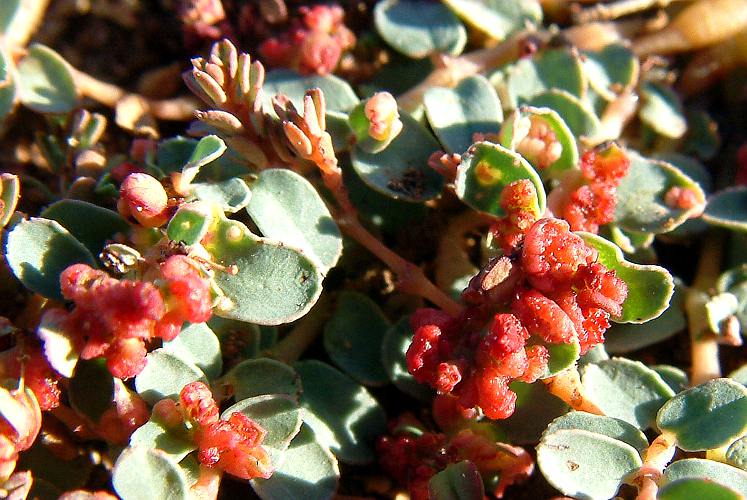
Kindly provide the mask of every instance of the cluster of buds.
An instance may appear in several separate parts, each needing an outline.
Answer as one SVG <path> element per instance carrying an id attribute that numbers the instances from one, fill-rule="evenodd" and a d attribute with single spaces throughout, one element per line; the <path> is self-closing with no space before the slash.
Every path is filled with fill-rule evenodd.
<path id="1" fill-rule="evenodd" d="M 221 0 L 181 0 L 178 7 L 179 16 L 186 29 L 188 34 L 193 34 L 201 38 L 210 38 L 215 39 L 221 36 L 223 30 L 220 27 L 221 22 L 225 20 L 226 16 Z"/>
<path id="2" fill-rule="evenodd" d="M 508 418 L 514 411 L 516 396 L 508 387 L 512 379 L 531 383 L 546 374 L 549 357 L 547 344 L 579 344 L 582 353 L 602 342 L 611 316 L 620 316 L 627 293 L 627 285 L 597 260 L 597 252 L 571 231 L 566 221 L 548 218 L 535 220 L 531 214 L 524 218 L 516 217 L 510 207 L 522 207 L 534 188 L 528 181 L 516 181 L 507 188 L 504 208 L 510 216 L 502 221 L 506 227 L 512 219 L 518 222 L 504 243 L 504 256 L 493 260 L 472 280 L 461 298 L 468 306 L 460 318 L 454 318 L 439 310 L 423 309 L 414 312 L 410 321 L 415 334 L 407 353 L 408 369 L 419 382 L 428 384 L 442 394 L 452 394 L 463 409 L 479 407 L 489 419 Z"/>
<path id="3" fill-rule="evenodd" d="M 61 287 L 64 298 L 75 302 L 75 307 L 70 313 L 64 312 L 61 320 L 64 330 L 78 350 L 82 359 L 106 357 L 108 368 L 115 377 L 125 379 L 135 376 L 145 367 L 146 343 L 155 337 L 170 341 L 176 337 L 185 321 L 196 323 L 207 321 L 212 313 L 212 301 L 209 280 L 203 276 L 200 268 L 193 260 L 183 255 L 172 255 L 159 265 L 158 280 L 162 288 L 148 281 L 114 279 L 102 271 L 96 270 L 85 264 L 74 264 L 61 273 Z"/>
<path id="4" fill-rule="evenodd" d="M 272 66 L 280 66 L 294 69 L 304 74 L 315 74 L 324 75 L 332 72 L 337 66 L 343 52 L 352 48 L 355 44 L 355 35 L 343 24 L 344 12 L 339 5 L 317 5 L 312 7 L 303 6 L 299 9 L 300 19 L 294 19 L 289 30 L 279 36 L 267 39 L 259 46 L 259 52 L 266 62 Z"/>
<path id="5" fill-rule="evenodd" d="M 545 119 L 538 115 L 532 115 L 519 118 L 514 135 L 515 133 L 517 143 L 514 149 L 534 165 L 541 169 L 547 168 L 554 163 L 561 157 L 563 149 L 550 125 Z"/>
<path id="6" fill-rule="evenodd" d="M 489 428 L 463 428 L 455 432 L 446 434 L 427 431 L 422 424 L 411 415 L 405 414 L 390 423 L 389 435 L 382 436 L 377 443 L 377 450 L 381 466 L 401 484 L 406 485 L 412 500 L 426 500 L 433 497 L 429 489 L 429 481 L 436 474 L 450 465 L 467 459 L 475 465 L 485 483 L 494 485 L 492 493 L 496 498 L 502 498 L 506 487 L 524 477 L 528 477 L 534 468 L 531 456 L 525 450 L 497 442 Z"/>
<path id="7" fill-rule="evenodd" d="M 630 160 L 622 149 L 614 143 L 609 143 L 585 152 L 581 159 L 581 165 L 582 185 L 570 194 L 562 210 L 562 216 L 570 225 L 573 230 L 597 233 L 600 226 L 613 221 L 617 200 L 617 187 L 628 172 L 630 164 Z"/>
<path id="8" fill-rule="evenodd" d="M 273 471 L 268 453 L 261 445 L 267 432 L 251 419 L 239 412 L 232 413 L 227 420 L 220 419 L 219 410 L 210 390 L 204 383 L 197 381 L 186 385 L 181 391 L 178 403 L 169 399 L 160 401 L 154 408 L 154 416 L 169 428 L 176 429 L 188 424 L 193 441 L 198 446 L 198 459 L 201 464 L 207 467 L 220 469 L 241 479 L 269 478 Z"/>
<path id="9" fill-rule="evenodd" d="M 390 140 L 395 137 L 401 132 L 403 125 L 399 117 L 399 113 L 396 100 L 389 92 L 378 92 L 371 97 L 366 103 L 364 109 L 365 116 L 369 121 L 368 135 L 378 141 L 383 141 Z"/>

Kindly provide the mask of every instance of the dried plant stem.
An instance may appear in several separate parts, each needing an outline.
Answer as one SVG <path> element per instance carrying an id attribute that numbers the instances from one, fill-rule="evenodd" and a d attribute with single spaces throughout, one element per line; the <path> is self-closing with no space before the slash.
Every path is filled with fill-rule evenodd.
<path id="1" fill-rule="evenodd" d="M 600 119 L 601 125 L 597 134 L 592 137 L 581 137 L 580 139 L 583 144 L 590 148 L 609 140 L 614 140 L 620 137 L 625 126 L 635 115 L 638 109 L 638 95 L 634 93 L 632 89 L 628 89 L 622 93 L 613 101 L 606 108 Z"/>
<path id="2" fill-rule="evenodd" d="M 397 97 L 397 101 L 400 107 L 408 111 L 414 110 L 422 101 L 423 96 L 430 87 L 454 87 L 463 79 L 487 70 L 507 63 L 518 58 L 521 51 L 521 43 L 528 35 L 543 36 L 541 32 L 529 30 L 524 30 L 512 36 L 496 46 L 471 52 L 456 58 L 441 56 L 438 62 L 439 67 L 435 69 L 420 83 L 403 94 Z"/>
<path id="3" fill-rule="evenodd" d="M 604 412 L 584 395 L 584 391 L 577 368 L 573 367 L 563 371 L 554 376 L 542 380 L 549 392 L 563 401 L 575 410 L 582 411 L 598 415 L 604 415 Z"/>
<path id="4" fill-rule="evenodd" d="M 673 0 L 619 0 L 612 3 L 598 3 L 591 7 L 579 10 L 573 14 L 573 18 L 576 23 L 584 23 L 598 21 L 608 21 L 654 8 L 663 8 L 670 4 Z"/>
<path id="5" fill-rule="evenodd" d="M 719 357 L 718 337 L 707 331 L 707 323 L 705 317 L 705 305 L 709 298 L 709 290 L 714 284 L 719 273 L 723 248 L 723 240 L 720 234 L 713 231 L 704 241 L 694 283 L 687 293 L 685 303 L 689 331 L 691 339 L 691 385 L 695 386 L 707 381 L 721 376 L 721 369 Z"/>
<path id="6" fill-rule="evenodd" d="M 285 363 L 290 364 L 297 360 L 315 340 L 321 332 L 322 328 L 328 317 L 330 309 L 330 304 L 327 295 L 323 294 L 308 314 L 301 318 L 286 336 L 264 354 L 269 357 Z"/>
<path id="7" fill-rule="evenodd" d="M 179 97 L 171 99 L 155 100 L 128 92 L 119 86 L 99 80 L 79 70 L 72 68 L 72 74 L 77 90 L 84 96 L 110 107 L 116 107 L 117 103 L 127 96 L 134 95 L 138 97 L 148 110 L 155 118 L 174 121 L 186 121 L 194 118 L 194 113 L 198 108 L 198 102 L 190 97 Z"/>
<path id="8" fill-rule="evenodd" d="M 662 474 L 664 469 L 672 459 L 676 450 L 674 441 L 670 435 L 662 434 L 657 437 L 646 450 L 644 454 L 644 463 L 636 473 L 631 482 L 637 485 L 638 489 L 638 494 L 635 500 L 656 500 L 658 489 L 658 481 Z"/>

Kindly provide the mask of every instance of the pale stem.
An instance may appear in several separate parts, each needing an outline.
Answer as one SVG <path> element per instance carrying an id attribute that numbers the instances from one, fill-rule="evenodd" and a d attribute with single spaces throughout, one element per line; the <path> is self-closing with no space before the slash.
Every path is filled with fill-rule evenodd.
<path id="1" fill-rule="evenodd" d="M 512 36 L 496 46 L 471 52 L 456 58 L 444 56 L 438 61 L 440 66 L 435 69 L 420 83 L 403 94 L 397 97 L 397 102 L 401 108 L 407 111 L 412 111 L 418 107 L 421 102 L 426 91 L 432 87 L 454 87 L 463 79 L 517 59 L 520 55 L 521 43 L 528 35 L 541 36 L 542 33 L 530 30 L 524 30 Z"/>
<path id="2" fill-rule="evenodd" d="M 705 316 L 705 305 L 709 298 L 709 290 L 714 284 L 719 274 L 723 249 L 723 240 L 719 233 L 711 233 L 704 241 L 694 283 L 687 293 L 685 303 L 689 331 L 691 339 L 691 385 L 696 386 L 707 381 L 721 376 L 721 369 L 719 357 L 718 337 L 707 331 Z"/>
<path id="3" fill-rule="evenodd" d="M 586 23 L 596 21 L 608 21 L 654 8 L 663 8 L 670 4 L 673 0 L 619 0 L 612 3 L 598 3 L 594 6 L 579 10 L 573 14 L 573 18 L 576 23 Z"/>
<path id="4" fill-rule="evenodd" d="M 190 486 L 190 500 L 213 500 L 217 498 L 219 488 L 223 472 L 221 469 L 208 467 L 201 465 L 199 467 L 199 476 L 196 482 Z"/>
<path id="5" fill-rule="evenodd" d="M 145 105 L 147 109 L 155 118 L 174 121 L 186 121 L 194 118 L 194 112 L 199 108 L 196 100 L 190 97 L 179 97 L 171 99 L 157 100 L 131 93 L 116 85 L 99 80 L 88 74 L 71 67 L 75 86 L 82 95 L 114 109 L 120 100 L 129 95 L 136 95 Z"/>
<path id="6" fill-rule="evenodd" d="M 4 40 L 7 46 L 11 48 L 21 48 L 25 46 L 41 24 L 50 0 L 21 0 L 12 22 L 4 34 Z M 8 3 L 11 0 L 1 0 Z"/>
<path id="7" fill-rule="evenodd" d="M 630 482 L 634 484 L 638 487 L 638 494 L 635 500 L 656 500 L 658 489 L 658 481 L 662 474 L 664 469 L 671 461 L 676 450 L 674 441 L 670 435 L 662 434 L 657 437 L 650 445 L 643 454 L 644 460 L 643 465 L 635 474 Z"/>
<path id="8" fill-rule="evenodd" d="M 615 140 L 619 138 L 625 126 L 635 115 L 638 109 L 638 95 L 634 93 L 632 89 L 628 89 L 622 93 L 613 101 L 607 106 L 600 119 L 600 125 L 599 130 L 595 136 L 589 137 L 581 137 L 580 139 L 583 144 L 590 148 L 609 140 Z"/>
<path id="9" fill-rule="evenodd" d="M 315 340 L 321 332 L 324 324 L 329 314 L 330 305 L 327 295 L 323 294 L 308 314 L 301 318 L 288 334 L 268 351 L 264 353 L 267 356 L 287 364 L 290 364 L 299 359 L 306 350 Z"/>
<path id="10" fill-rule="evenodd" d="M 452 218 L 440 238 L 435 263 L 435 280 L 437 285 L 442 288 L 448 288 L 458 279 L 464 276 L 477 274 L 478 270 L 470 260 L 469 255 L 464 246 L 464 237 L 466 233 L 477 229 L 490 223 L 483 214 L 470 210 Z"/>
<path id="11" fill-rule="evenodd" d="M 542 380 L 549 392 L 563 401 L 573 409 L 579 411 L 583 411 L 598 415 L 604 415 L 604 412 L 595 404 L 586 397 L 585 392 L 581 383 L 580 376 L 576 367 L 572 367 L 553 376 Z"/>

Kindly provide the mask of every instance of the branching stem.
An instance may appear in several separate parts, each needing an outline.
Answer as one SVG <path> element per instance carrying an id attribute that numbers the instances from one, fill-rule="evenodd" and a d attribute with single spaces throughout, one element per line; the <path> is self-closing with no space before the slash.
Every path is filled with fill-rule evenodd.
<path id="1" fill-rule="evenodd" d="M 583 411 L 598 415 L 605 415 L 602 410 L 585 396 L 584 391 L 577 368 L 573 367 L 563 371 L 554 376 L 542 380 L 549 392 L 563 401 L 573 409 L 579 411 Z"/>

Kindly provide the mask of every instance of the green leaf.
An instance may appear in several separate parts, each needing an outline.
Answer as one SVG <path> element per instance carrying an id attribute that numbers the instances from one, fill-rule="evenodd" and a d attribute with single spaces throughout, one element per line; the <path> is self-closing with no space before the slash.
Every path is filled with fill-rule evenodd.
<path id="1" fill-rule="evenodd" d="M 235 213 L 247 206 L 251 198 L 251 193 L 245 181 L 237 177 L 234 177 L 221 182 L 201 183 L 195 183 L 191 185 L 190 195 L 199 200 L 204 201 L 219 207 L 221 211 L 228 213 Z"/>
<path id="2" fill-rule="evenodd" d="M 540 108 L 549 108 L 556 112 L 573 135 L 577 137 L 583 136 L 592 137 L 596 135 L 601 127 L 599 119 L 591 108 L 583 101 L 574 95 L 564 90 L 558 89 L 552 89 L 538 94 L 530 98 L 527 104 L 533 107 Z"/>
<path id="3" fill-rule="evenodd" d="M 270 450 L 273 468 L 281 465 L 283 461 L 283 455 L 293 439 L 300 431 L 302 423 L 302 413 L 297 401 L 287 396 L 279 394 L 268 394 L 242 400 L 231 406 L 222 413 L 221 418 L 226 421 L 234 412 L 240 412 L 254 421 L 268 432 L 262 442 L 262 446 Z"/>
<path id="4" fill-rule="evenodd" d="M 331 366 L 315 360 L 296 362 L 293 366 L 301 377 L 303 389 L 301 402 L 306 412 L 304 420 L 314 431 L 319 442 L 330 448 L 340 460 L 353 464 L 362 464 L 371 462 L 375 457 L 372 446 L 374 440 L 384 432 L 386 425 L 386 416 L 383 409 L 365 388 Z"/>
<path id="5" fill-rule="evenodd" d="M 3 50 L 0 50 L 0 123 L 13 111 L 16 95 L 16 84 L 12 76 L 6 56 Z M 0 14 L 0 23 L 3 17 Z M 0 6 L 0 10 L 4 7 Z"/>
<path id="6" fill-rule="evenodd" d="M 565 495 L 584 500 L 589 499 L 608 499 L 613 497 L 626 477 L 643 465 L 641 459 L 635 448 L 623 442 L 604 435 L 578 429 L 568 430 L 563 429 L 544 434 L 537 448 L 537 463 L 545 478 Z"/>
<path id="7" fill-rule="evenodd" d="M 549 434 L 561 430 L 570 430 L 575 429 L 603 435 L 626 443 L 634 448 L 640 453 L 647 449 L 649 445 L 647 438 L 639 429 L 625 421 L 620 419 L 607 416 L 596 415 L 580 411 L 571 411 L 557 418 L 550 423 L 546 431 Z"/>
<path id="8" fill-rule="evenodd" d="M 641 323 L 657 317 L 668 307 L 674 291 L 674 280 L 667 270 L 659 266 L 634 264 L 625 260 L 622 252 L 617 246 L 601 237 L 588 233 L 578 232 L 587 244 L 598 251 L 598 261 L 609 269 L 614 270 L 619 278 L 627 284 L 628 292 L 622 308 L 622 315 L 618 318 L 612 318 L 613 321 L 623 323 Z"/>
<path id="9" fill-rule="evenodd" d="M 183 166 L 180 179 L 181 186 L 186 188 L 196 177 L 202 167 L 209 164 L 219 158 L 226 150 L 226 145 L 222 139 L 215 135 L 209 135 L 201 138 L 192 151 L 187 163 Z"/>
<path id="10" fill-rule="evenodd" d="M 394 199 L 415 202 L 421 202 L 440 196 L 444 186 L 443 177 L 427 165 L 431 154 L 439 149 L 440 145 L 430 133 L 412 117 L 405 113 L 401 113 L 400 118 L 403 124 L 403 129 L 387 148 L 377 154 L 369 153 L 356 146 L 351 153 L 352 165 L 363 181 L 372 188 Z"/>
<path id="11" fill-rule="evenodd" d="M 670 87 L 654 82 L 646 82 L 641 85 L 640 92 L 642 100 L 639 115 L 641 121 L 663 136 L 676 139 L 682 137 L 687 129 L 687 123 L 685 119 L 682 104 L 678 96 Z"/>
<path id="12" fill-rule="evenodd" d="M 724 227 L 728 229 L 742 232 L 747 231 L 747 209 L 743 208 L 747 206 L 747 188 L 743 187 L 734 187 L 718 192 L 709 198 L 702 219 L 714 226 Z"/>
<path id="13" fill-rule="evenodd" d="M 303 425 L 284 454 L 284 460 L 269 479 L 254 479 L 250 481 L 254 491 L 264 500 L 282 499 L 326 500 L 332 497 L 337 489 L 337 485 L 340 473 L 337 461 L 327 447 L 321 443 L 307 425 Z"/>
<path id="14" fill-rule="evenodd" d="M 220 376 L 222 369 L 222 361 L 220 343 L 214 332 L 204 323 L 195 323 L 183 328 L 175 339 L 163 342 L 163 351 L 164 351 L 198 367 L 210 380 Z"/>
<path id="15" fill-rule="evenodd" d="M 241 321 L 228 319 L 213 315 L 207 322 L 208 325 L 218 337 L 221 343 L 221 348 L 227 358 L 230 357 L 238 360 L 242 360 L 257 357 L 262 349 L 269 347 L 262 345 L 264 332 L 262 327 Z M 233 349 L 233 354 L 229 356 L 230 349 Z"/>
<path id="16" fill-rule="evenodd" d="M 235 265 L 238 272 L 234 274 L 223 272 L 217 273 L 215 280 L 224 293 L 228 303 L 214 310 L 219 316 L 264 325 L 275 325 L 290 322 L 304 315 L 315 303 L 321 292 L 322 276 L 316 263 L 297 249 L 273 240 L 257 237 L 241 222 L 222 218 L 217 221 L 210 240 L 205 246 L 216 261 L 225 265 Z"/>
<path id="17" fill-rule="evenodd" d="M 443 4 L 419 0 L 384 0 L 377 3 L 374 9 L 374 24 L 378 33 L 388 44 L 401 53 L 415 59 L 419 59 L 435 53 L 443 52 L 453 55 L 459 55 L 465 46 L 467 39 L 466 30 L 455 15 Z"/>
<path id="18" fill-rule="evenodd" d="M 118 213 L 85 201 L 70 199 L 63 199 L 47 207 L 40 214 L 43 218 L 57 221 L 79 241 L 87 247 L 93 255 L 98 255 L 108 241 L 113 239 L 119 233 L 126 236 L 129 232 L 130 226 Z"/>
<path id="19" fill-rule="evenodd" d="M 643 324 L 629 323 L 613 323 L 604 335 L 606 339 L 604 344 L 607 350 L 612 353 L 626 353 L 652 345 L 667 339 L 684 330 L 686 326 L 686 319 L 684 313 L 684 303 L 685 295 L 681 281 L 675 280 L 674 292 L 668 306 L 661 315 Z"/>
<path id="20" fill-rule="evenodd" d="M 640 65 L 638 59 L 630 49 L 622 45 L 616 44 L 611 44 L 598 51 L 584 52 L 583 66 L 589 82 L 589 86 L 603 98 L 608 101 L 614 100 L 622 90 L 636 84 L 640 69 Z"/>
<path id="21" fill-rule="evenodd" d="M 649 367 L 661 376 L 662 380 L 676 393 L 680 392 L 689 387 L 689 380 L 686 372 L 676 367 L 667 365 L 657 365 Z"/>
<path id="22" fill-rule="evenodd" d="M 44 345 L 44 356 L 55 371 L 67 378 L 72 377 L 79 358 L 79 354 L 75 340 L 71 336 L 64 327 L 65 320 L 67 316 L 67 312 L 61 309 L 51 309 L 46 311 L 42 316 L 37 331 L 37 335 Z"/>
<path id="23" fill-rule="evenodd" d="M 743 436 L 730 444 L 725 454 L 726 459 L 728 463 L 743 470 L 747 470 L 747 436 Z"/>
<path id="24" fill-rule="evenodd" d="M 20 196 L 20 180 L 17 175 L 2 173 L 0 176 L 0 229 L 7 225 L 14 213 Z M 1 115 L 0 120 L 2 120 Z"/>
<path id="25" fill-rule="evenodd" d="M 166 427 L 153 416 L 148 421 L 134 431 L 130 438 L 130 446 L 135 447 L 142 447 L 159 451 L 167 455 L 175 462 L 179 462 L 197 447 L 190 438 L 187 429 L 183 426 L 179 429 L 170 429 Z"/>
<path id="26" fill-rule="evenodd" d="M 412 341 L 413 333 L 409 323 L 409 316 L 405 316 L 389 328 L 382 342 L 382 362 L 390 381 L 401 391 L 424 402 L 429 402 L 433 396 L 433 390 L 426 385 L 418 383 L 412 375 L 407 371 L 406 353 Z"/>
<path id="27" fill-rule="evenodd" d="M 744 499 L 744 496 L 739 494 L 728 487 L 712 482 L 707 479 L 700 479 L 686 478 L 669 483 L 658 491 L 657 496 L 657 500 L 698 500 L 706 498 L 710 500 L 737 500 Z"/>
<path id="28" fill-rule="evenodd" d="M 326 131 L 330 134 L 332 141 L 334 151 L 338 154 L 349 151 L 350 147 L 350 141 L 355 135 L 349 123 L 349 115 L 346 113 L 328 110 L 325 115 Z"/>
<path id="29" fill-rule="evenodd" d="M 429 497 L 432 500 L 482 500 L 485 494 L 483 482 L 477 467 L 471 462 L 465 460 L 449 465 L 442 471 L 431 477 L 428 483 Z"/>
<path id="30" fill-rule="evenodd" d="M 690 154 L 694 154 L 700 158 L 706 160 L 712 159 L 720 149 L 721 143 L 721 138 L 718 131 L 718 125 L 705 111 L 697 110 L 687 110 L 688 132 L 685 139 L 684 151 Z"/>
<path id="31" fill-rule="evenodd" d="M 319 263 L 321 272 L 326 274 L 337 262 L 342 252 L 342 239 L 340 231 L 324 202 L 312 185 L 301 176 L 287 169 L 269 169 L 261 172 L 258 178 L 252 185 L 252 198 L 246 210 L 263 235 L 300 249 L 307 255 L 315 258 Z"/>
<path id="32" fill-rule="evenodd" d="M 272 111 L 271 98 L 279 93 L 287 96 L 298 110 L 303 109 L 303 97 L 307 89 L 318 88 L 324 93 L 327 111 L 337 111 L 348 112 L 360 101 L 350 85 L 344 80 L 332 75 L 321 76 L 317 75 L 302 76 L 292 70 L 284 69 L 275 69 L 267 73 L 263 87 L 263 105 L 265 112 Z"/>
<path id="33" fill-rule="evenodd" d="M 661 378 L 657 373 L 639 362 L 621 358 L 615 358 L 595 364 L 588 364 L 581 369 L 582 383 L 588 398 L 601 409 L 606 415 L 623 420 L 641 429 L 651 428 L 655 420 L 657 412 L 666 401 L 674 396 L 674 392 Z"/>
<path id="34" fill-rule="evenodd" d="M 509 437 L 512 444 L 521 445 L 533 445 L 539 441 L 543 433 L 552 420 L 562 415 L 568 411 L 569 407 L 558 398 L 550 394 L 544 384 L 538 383 L 529 384 L 516 380 L 509 384 L 509 388 L 517 395 L 515 410 L 511 416 L 504 420 L 494 421 L 494 425 L 498 426 Z"/>
<path id="35" fill-rule="evenodd" d="M 16 277 L 29 289 L 46 297 L 61 300 L 63 299 L 60 289 L 60 274 L 72 264 L 83 263 L 94 266 L 95 262 L 93 256 L 88 249 L 56 221 L 40 218 L 32 218 L 20 222 L 8 234 L 5 255 L 9 265 Z"/>
<path id="36" fill-rule="evenodd" d="M 738 492 L 743 495 L 747 495 L 747 473 L 733 466 L 710 460 L 695 458 L 678 460 L 669 465 L 664 471 L 662 483 L 659 486 L 664 486 L 669 483 L 688 478 L 697 479 L 704 479 L 730 488 Z"/>
<path id="37" fill-rule="evenodd" d="M 677 446 L 686 451 L 697 451 L 713 449 L 727 445 L 747 432 L 747 388 L 736 382 L 726 378 L 713 380 L 679 393 L 659 410 L 656 423 L 660 430 L 664 433 L 672 434 L 676 440 Z"/>
<path id="38" fill-rule="evenodd" d="M 84 488 L 90 478 L 93 467 L 90 457 L 85 454 L 78 454 L 72 457 L 59 457 L 60 453 L 42 439 L 37 439 L 33 446 L 22 453 L 16 466 L 16 470 L 26 470 L 33 471 L 33 479 L 34 487 L 27 498 L 45 500 L 57 500 L 62 492 Z M 36 486 L 42 485 L 42 494 L 54 493 L 53 489 L 61 490 L 55 495 L 45 496 L 37 496 Z M 14 500 L 10 495 L 7 500 Z"/>
<path id="39" fill-rule="evenodd" d="M 77 101 L 77 94 L 70 66 L 57 52 L 41 44 L 31 44 L 26 55 L 17 66 L 17 77 L 18 95 L 22 104 L 39 113 L 68 113 L 76 107 Z"/>
<path id="40" fill-rule="evenodd" d="M 234 398 L 238 401 L 251 397 L 267 394 L 285 394 L 298 401 L 302 393 L 302 389 L 300 377 L 293 368 L 281 362 L 267 358 L 261 358 L 250 360 L 245 360 L 234 367 L 221 379 L 220 384 L 232 386 Z"/>
<path id="41" fill-rule="evenodd" d="M 135 377 L 135 388 L 139 395 L 147 402 L 152 405 L 161 400 L 167 398 L 178 399 L 180 393 L 185 385 L 198 380 L 207 383 L 204 373 L 195 365 L 161 348 L 148 353 L 146 357 L 147 363 L 142 372 Z"/>
<path id="42" fill-rule="evenodd" d="M 731 372 L 727 377 L 733 379 L 743 385 L 747 386 L 747 363 L 739 368 Z"/>
<path id="43" fill-rule="evenodd" d="M 475 133 L 490 133 L 498 130 L 503 119 L 501 104 L 494 88 L 482 75 L 475 75 L 464 79 L 454 88 L 432 87 L 424 94 L 425 111 L 429 122 L 438 138 L 448 152 L 461 154 L 467 150 L 474 142 L 472 138 Z"/>
<path id="44" fill-rule="evenodd" d="M 478 142 L 472 146 L 463 157 L 457 170 L 456 183 L 456 192 L 460 199 L 474 209 L 500 217 L 506 215 L 500 205 L 500 195 L 504 188 L 513 181 L 524 179 L 528 179 L 534 184 L 537 194 L 536 204 L 532 208 L 532 212 L 539 217 L 544 213 L 546 206 L 545 192 L 542 182 L 534 169 L 527 161 L 518 154 L 500 145 L 488 142 Z"/>
<path id="45" fill-rule="evenodd" d="M 499 94 L 502 104 L 510 109 L 515 109 L 520 105 L 525 103 L 536 95 L 554 88 L 564 90 L 579 98 L 584 98 L 587 85 L 580 56 L 567 49 L 549 49 L 528 58 L 523 58 L 495 74 L 496 81 L 499 85 Z"/>
<path id="46" fill-rule="evenodd" d="M 632 151 L 628 150 L 630 161 L 630 169 L 617 188 L 617 202 L 614 221 L 623 228 L 631 231 L 661 233 L 670 231 L 684 222 L 690 217 L 702 212 L 705 196 L 700 186 L 674 166 L 663 161 L 645 158 Z M 664 201 L 666 193 L 674 187 L 689 189 L 695 192 L 699 202 L 695 207 L 686 210 L 667 206 Z"/>
<path id="47" fill-rule="evenodd" d="M 339 295 L 335 312 L 325 326 L 323 339 L 325 349 L 333 362 L 349 375 L 364 385 L 385 385 L 388 381 L 388 377 L 383 365 L 381 354 L 384 337 L 391 324 L 376 303 L 363 294 L 346 290 Z"/>
<path id="48" fill-rule="evenodd" d="M 202 202 L 183 203 L 170 220 L 167 229 L 167 235 L 169 240 L 189 246 L 199 243 L 207 233 L 212 221 L 212 207 Z"/>
<path id="49" fill-rule="evenodd" d="M 734 268 L 729 269 L 719 276 L 716 286 L 717 290 L 722 294 L 727 293 L 737 299 L 737 306 L 733 312 L 739 320 L 741 331 L 743 332 L 747 331 L 747 265 L 743 264 Z"/>
<path id="50" fill-rule="evenodd" d="M 575 365 L 576 361 L 579 359 L 580 351 L 580 346 L 578 342 L 567 344 L 563 343 L 559 344 L 552 344 L 538 341 L 537 344 L 545 346 L 548 351 L 549 355 L 547 367 L 541 378 L 548 378 Z"/>
<path id="51" fill-rule="evenodd" d="M 541 5 L 537 0 L 444 0 L 444 3 L 448 6 L 461 18 L 472 27 L 477 29 L 497 40 L 502 40 L 514 32 L 525 28 L 527 23 L 540 24 L 543 16 Z"/>
<path id="52" fill-rule="evenodd" d="M 122 500 L 143 500 L 152 499 L 189 500 L 189 487 L 184 474 L 180 467 L 165 454 L 153 449 L 139 447 L 128 447 L 121 453 L 114 466 L 112 481 L 115 490 Z"/>
<path id="53" fill-rule="evenodd" d="M 104 412 L 113 406 L 114 396 L 114 380 L 107 367 L 105 359 L 92 359 L 90 360 L 79 360 L 69 384 L 68 391 L 71 406 L 78 412 L 90 418 L 94 423 L 98 423 Z"/>

